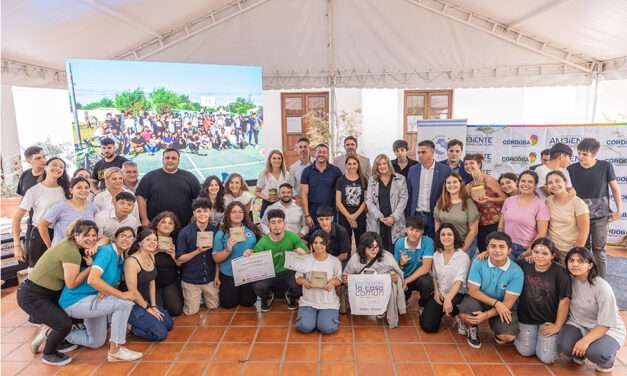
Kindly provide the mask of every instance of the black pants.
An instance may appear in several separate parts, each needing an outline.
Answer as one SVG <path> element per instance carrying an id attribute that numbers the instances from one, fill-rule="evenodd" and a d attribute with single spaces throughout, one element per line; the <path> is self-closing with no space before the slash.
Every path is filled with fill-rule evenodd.
<path id="1" fill-rule="evenodd" d="M 342 214 L 338 214 L 338 223 L 344 227 L 347 231 L 349 235 L 349 241 L 353 234 L 355 238 L 355 242 L 357 245 L 362 234 L 366 232 L 366 214 L 362 213 L 357 219 L 357 228 L 352 228 L 350 224 L 346 218 Z M 350 253 L 350 248 L 349 251 Z"/>
<path id="2" fill-rule="evenodd" d="M 237 307 L 239 305 L 248 307 L 253 306 L 256 300 L 256 296 L 254 292 L 251 284 L 247 284 L 235 287 L 233 277 L 220 273 L 220 279 L 221 283 L 219 293 L 220 307 L 229 309 Z"/>
<path id="3" fill-rule="evenodd" d="M 428 300 L 420 317 L 420 325 L 423 330 L 428 333 L 434 333 L 438 331 L 440 327 L 441 321 L 444 315 L 443 306 L 434 300 L 433 294 L 429 300 Z M 453 311 L 451 312 L 451 316 L 456 316 L 459 312 L 457 305 L 463 301 L 464 295 L 458 293 L 452 298 Z"/>
<path id="4" fill-rule="evenodd" d="M 487 249 L 487 245 L 486 238 L 490 233 L 498 230 L 498 223 L 494 224 L 484 225 L 480 225 L 478 226 L 478 230 L 477 241 L 478 251 L 481 252 L 485 251 Z"/>
<path id="5" fill-rule="evenodd" d="M 31 318 L 50 327 L 51 331 L 47 338 L 43 353 L 46 355 L 51 355 L 57 353 L 57 348 L 60 344 L 70 332 L 72 327 L 72 320 L 58 304 L 60 291 L 55 291 L 39 286 L 29 280 L 25 280 L 18 288 L 17 293 L 17 302 L 21 309 L 31 316 Z"/>
<path id="6" fill-rule="evenodd" d="M 29 267 L 34 267 L 36 263 L 43 254 L 47 249 L 47 247 L 41 238 L 38 228 L 35 225 L 28 234 L 27 232 L 28 239 L 27 244 L 27 256 Z M 49 238 L 52 240 L 53 236 L 53 229 L 48 229 Z"/>
<path id="7" fill-rule="evenodd" d="M 291 270 L 286 270 L 276 274 L 276 277 L 258 281 L 251 284 L 255 295 L 260 297 L 264 300 L 270 298 L 271 292 L 275 292 L 275 296 L 279 295 L 283 292 L 286 292 L 289 297 L 296 299 L 302 295 L 302 287 L 295 282 L 295 272 Z"/>
<path id="8" fill-rule="evenodd" d="M 183 308 L 183 299 L 180 281 L 176 282 L 164 287 L 160 287 L 156 289 L 156 295 L 157 305 L 166 309 L 171 316 L 177 316 L 182 314 Z"/>
<path id="9" fill-rule="evenodd" d="M 420 277 L 411 283 L 407 284 L 407 288 L 405 291 L 405 297 L 408 301 L 413 291 L 418 291 L 420 294 L 420 298 L 418 302 L 419 306 L 424 307 L 427 303 L 432 297 L 434 291 L 433 280 L 429 274 L 425 274 Z"/>

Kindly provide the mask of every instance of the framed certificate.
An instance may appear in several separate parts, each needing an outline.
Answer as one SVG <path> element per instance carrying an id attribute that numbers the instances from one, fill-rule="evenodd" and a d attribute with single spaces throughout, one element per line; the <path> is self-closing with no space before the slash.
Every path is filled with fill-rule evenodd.
<path id="1" fill-rule="evenodd" d="M 211 248 L 213 245 L 213 232 L 209 231 L 200 231 L 198 232 L 197 233 L 197 237 L 196 244 L 197 242 L 197 247 L 206 248 Z"/>
<path id="2" fill-rule="evenodd" d="M 231 263 L 233 271 L 234 285 L 238 286 L 257 281 L 275 277 L 276 276 L 273 263 L 272 252 L 270 251 L 263 251 L 261 252 L 257 252 L 248 257 L 244 256 L 234 259 Z"/>
<path id="3" fill-rule="evenodd" d="M 246 241 L 246 237 L 245 232 L 243 227 L 232 227 L 229 229 L 229 233 L 230 237 L 238 242 Z"/>
<path id="4" fill-rule="evenodd" d="M 323 288 L 327 285 L 328 281 L 327 277 L 327 273 L 323 271 L 312 271 L 310 274 L 309 282 L 311 283 L 312 287 L 317 288 Z"/>
<path id="5" fill-rule="evenodd" d="M 159 251 L 164 252 L 169 251 L 170 247 L 174 245 L 172 237 L 160 236 L 158 238 L 158 247 Z"/>

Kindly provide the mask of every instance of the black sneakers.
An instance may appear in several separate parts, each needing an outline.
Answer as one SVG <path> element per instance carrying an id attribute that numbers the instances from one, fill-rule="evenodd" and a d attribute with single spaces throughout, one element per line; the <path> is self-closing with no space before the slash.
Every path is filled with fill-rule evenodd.
<path id="1" fill-rule="evenodd" d="M 261 311 L 264 312 L 269 312 L 271 309 L 273 303 L 274 297 L 274 293 L 272 293 L 268 299 L 262 299 L 261 304 Z"/>
<path id="2" fill-rule="evenodd" d="M 468 326 L 467 329 L 467 344 L 473 348 L 477 349 L 481 348 L 481 342 L 479 337 L 479 333 L 478 326 Z"/>
<path id="3" fill-rule="evenodd" d="M 285 292 L 285 297 L 287 302 L 287 306 L 288 310 L 297 310 L 298 308 L 298 298 L 295 298 L 291 297 L 286 293 Z"/>
<path id="4" fill-rule="evenodd" d="M 64 354 L 75 350 L 79 347 L 78 345 L 69 343 L 67 340 L 65 340 L 57 346 L 57 351 L 60 353 Z"/>
<path id="5" fill-rule="evenodd" d="M 64 354 L 57 352 L 58 353 L 50 354 L 44 354 L 42 357 L 42 362 L 45 364 L 55 366 L 63 366 L 69 364 L 72 360 L 72 358 Z"/>

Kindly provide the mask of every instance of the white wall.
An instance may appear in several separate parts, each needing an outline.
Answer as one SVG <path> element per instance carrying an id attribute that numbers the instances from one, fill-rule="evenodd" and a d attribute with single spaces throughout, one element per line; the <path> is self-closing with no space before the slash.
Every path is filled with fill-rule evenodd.
<path id="1" fill-rule="evenodd" d="M 395 140 L 402 138 L 403 120 L 403 91 L 395 89 L 364 89 L 362 93 L 363 113 L 362 134 L 360 142 L 360 152 L 368 156 L 372 162 L 377 155 L 382 153 L 393 156 L 392 145 Z"/>
<path id="2" fill-rule="evenodd" d="M 10 85 L 5 85 L 3 84 L 1 88 L 1 127 L 0 131 L 1 147 L 1 157 L 7 178 L 16 178 L 12 173 L 14 170 L 14 162 L 20 158 L 20 145 L 18 141 L 18 134 L 13 97 L 13 93 Z"/>
<path id="3" fill-rule="evenodd" d="M 275 149 L 282 150 L 281 113 L 281 101 L 280 97 L 281 91 L 275 90 L 265 90 L 263 93 L 264 121 L 263 138 L 264 136 L 264 155 L 267 156 L 268 152 Z"/>

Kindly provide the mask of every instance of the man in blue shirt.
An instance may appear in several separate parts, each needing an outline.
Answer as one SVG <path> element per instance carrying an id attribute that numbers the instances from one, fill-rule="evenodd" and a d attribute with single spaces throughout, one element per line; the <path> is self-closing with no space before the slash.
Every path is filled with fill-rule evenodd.
<path id="1" fill-rule="evenodd" d="M 406 237 L 401 238 L 396 241 L 394 249 L 394 256 L 403 272 L 406 287 L 405 294 L 407 302 L 414 290 L 421 292 L 418 306 L 423 307 L 430 300 L 433 293 L 433 281 L 430 275 L 433 260 L 434 246 L 432 239 L 424 234 L 424 223 L 420 218 L 411 217 L 406 220 Z"/>
<path id="2" fill-rule="evenodd" d="M 459 306 L 461 320 L 469 325 L 467 332 L 467 343 L 474 348 L 481 348 L 481 343 L 478 333 L 478 325 L 487 320 L 495 336 L 495 341 L 499 344 L 510 343 L 514 341 L 518 332 L 518 322 L 516 312 L 513 308 L 523 288 L 524 274 L 521 268 L 509 259 L 512 245 L 511 237 L 502 232 L 492 232 L 486 237 L 488 258 L 483 260 L 475 259 L 470 268 L 468 279 L 468 294 Z"/>
<path id="3" fill-rule="evenodd" d="M 317 224 L 317 219 L 311 216 L 316 214 L 319 207 L 325 205 L 330 206 L 335 213 L 336 202 L 335 201 L 336 194 L 335 189 L 335 184 L 337 179 L 343 175 L 340 169 L 329 163 L 328 157 L 329 151 L 328 146 L 324 144 L 318 144 L 315 149 L 315 161 L 303 170 L 300 183 L 302 205 L 306 220 L 307 225 L 312 227 L 314 223 Z"/>

